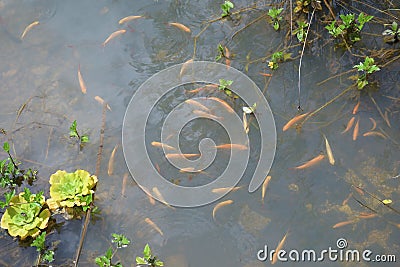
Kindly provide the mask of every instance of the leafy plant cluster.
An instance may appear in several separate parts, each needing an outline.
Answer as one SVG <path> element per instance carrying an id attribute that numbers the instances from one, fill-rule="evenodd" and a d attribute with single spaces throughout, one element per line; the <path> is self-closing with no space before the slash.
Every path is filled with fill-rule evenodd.
<path id="1" fill-rule="evenodd" d="M 280 26 L 279 23 L 283 18 L 280 14 L 282 13 L 283 9 L 284 8 L 278 8 L 280 9 L 275 8 L 271 8 L 270 10 L 269 8 L 268 14 L 271 19 L 270 22 L 273 26 L 274 30 L 278 31 Z"/>
<path id="2" fill-rule="evenodd" d="M 368 75 L 380 70 L 380 68 L 376 65 L 374 63 L 374 59 L 369 57 L 366 57 L 364 61 L 365 62 L 360 62 L 359 64 L 354 66 L 353 68 L 357 68 L 358 71 L 362 73 L 358 76 L 357 82 L 357 86 L 359 90 L 363 89 L 369 82 L 368 83 L 367 77 Z"/>
<path id="3" fill-rule="evenodd" d="M 127 247 L 130 243 L 130 240 L 126 237 L 124 235 L 120 234 L 113 233 L 111 242 L 115 244 L 115 247 L 112 246 L 108 248 L 104 255 L 96 257 L 95 262 L 99 267 L 123 267 L 122 263 L 118 261 L 113 264 L 113 258 L 119 249 Z M 137 266 L 148 266 L 153 267 L 164 266 L 164 263 L 152 254 L 150 246 L 147 243 L 144 248 L 142 257 L 136 256 L 136 262 Z"/>

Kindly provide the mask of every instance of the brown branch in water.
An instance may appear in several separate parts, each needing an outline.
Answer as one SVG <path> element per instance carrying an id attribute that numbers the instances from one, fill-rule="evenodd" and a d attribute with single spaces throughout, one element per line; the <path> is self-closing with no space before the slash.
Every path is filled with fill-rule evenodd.
<path id="1" fill-rule="evenodd" d="M 265 13 L 244 26 L 234 33 L 231 38 L 232 39 L 238 34 L 253 24 L 257 22 L 265 17 L 267 17 L 267 13 Z"/>
<path id="2" fill-rule="evenodd" d="M 102 124 L 100 132 L 100 142 L 97 157 L 95 175 L 98 176 L 100 172 L 102 154 L 103 150 L 104 140 L 104 135 L 106 124 L 106 119 L 107 103 L 103 103 L 102 118 Z M 87 209 L 83 228 L 81 233 L 81 237 L 79 243 L 74 262 L 74 267 L 78 266 L 79 259 L 83 246 L 87 230 L 90 220 L 91 214 L 91 210 L 93 206 L 93 202 L 91 204 L 88 209 Z M 94 192 L 93 194 L 93 200 L 94 198 Z"/>
<path id="3" fill-rule="evenodd" d="M 331 7 L 327 1 L 328 0 L 323 0 L 325 5 L 328 9 L 332 17 L 332 19 L 335 19 L 335 15 Z"/>

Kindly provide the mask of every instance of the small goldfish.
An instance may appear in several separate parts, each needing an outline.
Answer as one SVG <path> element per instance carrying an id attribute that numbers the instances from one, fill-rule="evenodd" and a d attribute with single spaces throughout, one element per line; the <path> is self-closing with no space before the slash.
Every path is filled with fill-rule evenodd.
<path id="1" fill-rule="evenodd" d="M 162 231 L 151 219 L 146 217 L 145 220 L 146 223 L 148 224 L 154 229 L 162 236 L 164 236 L 163 232 Z"/>
<path id="2" fill-rule="evenodd" d="M 358 118 L 354 128 L 353 133 L 353 141 L 355 141 L 357 139 L 359 131 L 359 120 Z"/>
<path id="3" fill-rule="evenodd" d="M 378 131 L 370 131 L 365 133 L 364 132 L 363 136 L 378 136 L 384 139 L 387 139 L 387 137 L 382 133 Z"/>
<path id="4" fill-rule="evenodd" d="M 352 113 L 354 115 L 357 113 L 360 105 L 360 99 L 358 102 L 354 107 Z"/>
<path id="5" fill-rule="evenodd" d="M 357 222 L 354 220 L 349 220 L 347 221 L 343 221 L 336 224 L 332 226 L 333 229 L 341 227 L 347 225 Z"/>
<path id="6" fill-rule="evenodd" d="M 192 99 L 189 99 L 185 100 L 185 103 L 187 103 L 195 106 L 201 109 L 202 109 L 207 112 L 211 112 L 211 110 L 202 104 L 197 101 L 196 101 Z"/>
<path id="7" fill-rule="evenodd" d="M 122 30 L 118 30 L 110 34 L 106 40 L 102 43 L 102 45 L 104 48 L 106 44 L 113 39 L 118 36 L 126 33 L 126 30 L 124 29 Z"/>
<path id="8" fill-rule="evenodd" d="M 171 26 L 173 26 L 185 32 L 189 33 L 191 32 L 190 28 L 189 28 L 186 26 L 180 23 L 174 22 L 169 22 L 171 23 L 167 23 Z"/>
<path id="9" fill-rule="evenodd" d="M 177 149 L 171 146 L 160 142 L 154 141 L 150 143 L 152 144 L 151 145 L 155 147 L 162 148 L 166 150 L 175 150 Z"/>
<path id="10" fill-rule="evenodd" d="M 264 181 L 262 187 L 262 198 L 261 196 L 262 203 L 264 203 L 264 199 L 267 188 L 270 181 L 272 177 L 271 176 L 267 176 Z"/>
<path id="11" fill-rule="evenodd" d="M 219 203 L 213 208 L 212 215 L 212 216 L 215 221 L 215 215 L 217 210 L 222 207 L 229 205 L 233 203 L 233 200 L 225 200 L 227 201 L 223 201 Z"/>
<path id="12" fill-rule="evenodd" d="M 329 163 L 332 165 L 336 164 L 335 163 L 335 161 L 332 150 L 328 141 L 325 135 L 323 135 L 323 136 L 325 140 L 325 144 L 328 157 Z"/>
<path id="13" fill-rule="evenodd" d="M 215 188 L 211 190 L 213 193 L 220 194 L 225 194 L 229 192 L 233 192 L 238 190 L 243 187 L 240 186 L 238 187 L 229 187 Z"/>
<path id="14" fill-rule="evenodd" d="M 282 130 L 285 131 L 289 129 L 291 127 L 296 123 L 302 119 L 310 113 L 304 113 L 306 114 L 297 115 L 290 120 L 284 125 Z"/>
<path id="15" fill-rule="evenodd" d="M 120 25 L 130 21 L 138 19 L 143 17 L 139 15 L 133 16 L 135 15 L 130 15 L 132 16 L 128 16 L 123 18 L 119 20 L 119 23 Z"/>
<path id="16" fill-rule="evenodd" d="M 206 112 L 201 110 L 194 110 L 193 112 L 194 114 L 199 116 L 204 117 L 211 119 L 218 120 L 223 120 L 223 117 L 220 117 Z"/>
<path id="17" fill-rule="evenodd" d="M 215 148 L 220 149 L 225 149 L 240 150 L 244 150 L 248 149 L 248 147 L 244 145 L 238 144 L 221 144 L 223 145 L 219 145 L 215 146 Z"/>
<path id="18" fill-rule="evenodd" d="M 39 21 L 35 21 L 33 22 L 26 27 L 21 35 L 20 39 L 22 40 L 29 31 L 35 26 L 39 25 Z"/>
<path id="19" fill-rule="evenodd" d="M 82 93 L 85 94 L 87 93 L 87 88 L 82 76 L 80 69 L 80 64 L 78 67 L 78 79 Z"/>
<path id="20" fill-rule="evenodd" d="M 99 96 L 95 96 L 94 99 L 99 103 L 102 105 L 106 104 L 107 109 L 111 111 L 111 107 L 107 104 L 105 103 L 104 99 Z"/>
<path id="21" fill-rule="evenodd" d="M 160 201 L 168 207 L 172 209 L 174 209 L 164 198 L 161 193 L 157 187 L 153 187 L 152 192 L 153 190 L 153 192 Z"/>
<path id="22" fill-rule="evenodd" d="M 354 123 L 355 119 L 355 117 L 352 117 L 348 122 L 344 131 L 341 132 L 341 134 L 343 134 L 350 130 Z"/>
<path id="23" fill-rule="evenodd" d="M 180 72 L 180 77 L 182 77 L 182 76 L 190 64 L 193 63 L 194 60 L 192 59 L 187 60 L 184 64 L 183 62 Z"/>
<path id="24" fill-rule="evenodd" d="M 218 102 L 224 106 L 229 113 L 233 113 L 235 112 L 231 106 L 225 101 L 219 98 L 215 97 L 208 97 L 207 99 L 216 101 L 217 102 Z"/>
<path id="25" fill-rule="evenodd" d="M 229 50 L 225 45 L 225 62 L 227 66 L 227 69 L 229 69 L 231 65 L 231 61 L 230 57 L 231 55 Z"/>
<path id="26" fill-rule="evenodd" d="M 168 153 L 170 154 L 166 154 L 166 158 L 168 159 L 177 158 L 189 158 L 198 157 L 201 155 L 199 154 L 194 154 L 196 153 L 188 154 L 172 153 Z"/>
<path id="27" fill-rule="evenodd" d="M 305 163 L 299 166 L 293 168 L 298 170 L 302 169 L 305 169 L 314 165 L 318 163 L 324 159 L 325 157 L 325 156 L 321 154 L 317 156 Z"/>
<path id="28" fill-rule="evenodd" d="M 372 118 L 371 117 L 369 118 L 373 125 L 371 129 L 370 130 L 370 131 L 374 131 L 375 130 L 377 125 L 376 121 Z"/>
<path id="29" fill-rule="evenodd" d="M 110 156 L 108 164 L 108 174 L 109 176 L 113 175 L 114 165 L 114 160 L 115 154 L 118 148 L 118 144 L 116 144 Z"/>
<path id="30" fill-rule="evenodd" d="M 287 232 L 279 243 L 275 250 L 275 252 L 271 260 L 271 264 L 275 264 L 277 262 L 278 256 L 279 251 L 282 250 L 284 244 L 287 238 L 288 234 L 288 232 Z"/>

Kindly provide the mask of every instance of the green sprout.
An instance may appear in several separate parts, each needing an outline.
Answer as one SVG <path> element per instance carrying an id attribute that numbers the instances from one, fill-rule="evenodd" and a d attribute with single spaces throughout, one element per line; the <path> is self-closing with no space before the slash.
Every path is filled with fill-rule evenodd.
<path id="1" fill-rule="evenodd" d="M 230 88 L 231 84 L 232 86 L 233 81 L 231 80 L 219 79 L 219 87 L 218 85 L 219 90 L 222 90 L 226 95 L 231 97 L 232 95 L 235 98 L 237 98 L 237 96 L 233 94 Z"/>
<path id="2" fill-rule="evenodd" d="M 280 21 L 284 18 L 281 16 L 280 15 L 283 10 L 283 8 L 275 9 L 277 8 L 271 8 L 268 12 L 268 14 L 271 18 L 272 19 L 271 24 L 273 24 L 273 28 L 277 31 L 279 28 L 280 27 L 279 22 Z"/>
<path id="3" fill-rule="evenodd" d="M 374 63 L 374 59 L 369 57 L 366 57 L 364 62 L 360 62 L 359 64 L 354 66 L 353 68 L 358 68 L 356 69 L 360 72 L 362 72 L 362 74 L 358 76 L 357 82 L 357 86 L 359 90 L 363 89 L 368 83 L 368 75 L 380 70 L 380 68 L 376 65 Z"/>
<path id="4" fill-rule="evenodd" d="M 46 232 L 42 232 L 41 234 L 36 237 L 33 241 L 31 245 L 31 247 L 36 247 L 36 250 L 40 253 L 39 256 L 39 263 L 49 262 L 50 264 L 53 260 L 54 262 L 54 251 L 52 250 L 46 249 L 45 242 Z"/>
<path id="5" fill-rule="evenodd" d="M 394 21 L 392 24 L 388 24 L 392 27 L 389 29 L 387 29 L 382 32 L 382 34 L 384 37 L 384 41 L 387 43 L 395 43 L 399 41 L 400 29 L 398 26 L 398 23 Z"/>
<path id="6" fill-rule="evenodd" d="M 10 148 L 9 143 L 5 142 L 3 145 L 3 150 L 8 154 L 8 158 L 0 161 L 0 187 L 6 188 L 7 187 L 13 189 L 16 185 L 20 186 L 24 180 L 27 180 L 30 185 L 37 177 L 37 170 L 33 170 L 29 168 L 30 169 L 24 170 L 19 168 L 20 163 L 14 159 L 10 153 Z"/>
<path id="7" fill-rule="evenodd" d="M 224 49 L 222 45 L 220 44 L 219 43 L 217 50 L 218 48 L 218 54 L 215 59 L 215 61 L 219 61 L 221 58 L 225 57 Z"/>
<path id="8" fill-rule="evenodd" d="M 87 135 L 80 135 L 77 129 L 77 122 L 78 121 L 74 120 L 70 127 L 70 132 L 69 134 L 71 138 L 77 138 L 79 140 L 80 148 L 81 149 L 83 148 L 84 144 L 89 142 L 89 136 Z"/>
<path id="9" fill-rule="evenodd" d="M 297 21 L 298 28 L 293 31 L 293 35 L 296 34 L 298 40 L 302 43 L 305 41 L 307 31 L 306 31 L 309 24 L 307 22 L 301 21 Z"/>
<path id="10" fill-rule="evenodd" d="M 331 35 L 335 38 L 340 37 L 338 36 L 343 36 L 346 43 L 352 44 L 356 42 L 361 40 L 361 36 L 360 33 L 366 23 L 371 20 L 374 16 L 365 15 L 364 13 L 360 13 L 356 19 L 354 14 L 346 14 L 348 15 L 341 14 L 340 16 L 341 22 L 334 21 L 330 24 L 325 27 Z M 336 23 L 338 26 L 336 27 Z"/>
<path id="11" fill-rule="evenodd" d="M 130 240 L 126 237 L 124 235 L 120 234 L 113 233 L 112 236 L 112 243 L 116 243 L 117 245 L 115 249 L 112 248 L 114 247 L 109 247 L 105 253 L 105 254 L 95 258 L 95 262 L 98 266 L 103 267 L 123 267 L 123 265 L 119 262 L 115 263 L 112 263 L 112 259 L 118 250 L 118 249 L 126 247 L 130 244 Z"/>
<path id="12" fill-rule="evenodd" d="M 270 69 L 275 70 L 279 67 L 278 62 L 279 62 L 283 61 L 284 57 L 283 52 L 275 52 L 271 57 L 271 61 L 268 62 L 268 65 Z"/>
<path id="13" fill-rule="evenodd" d="M 164 263 L 161 261 L 157 259 L 157 257 L 152 255 L 151 250 L 148 244 L 147 243 L 143 251 L 143 257 L 136 257 L 136 262 L 138 265 L 139 266 L 149 266 L 153 267 L 160 266 L 164 266 Z"/>
<path id="14" fill-rule="evenodd" d="M 230 15 L 230 9 L 234 8 L 234 4 L 233 3 L 229 1 L 225 1 L 221 6 L 222 12 L 221 17 L 225 17 Z"/>

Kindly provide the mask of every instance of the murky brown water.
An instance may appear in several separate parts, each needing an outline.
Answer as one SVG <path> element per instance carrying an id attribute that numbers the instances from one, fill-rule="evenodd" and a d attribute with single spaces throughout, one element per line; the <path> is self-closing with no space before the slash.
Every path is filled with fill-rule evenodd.
<path id="1" fill-rule="evenodd" d="M 224 197 L 235 202 L 218 211 L 215 222 L 212 217 L 213 204 L 191 209 L 171 209 L 158 202 L 153 206 L 130 176 L 123 190 L 123 178 L 128 172 L 120 146 L 116 153 L 114 175 L 107 175 L 107 162 L 114 146 L 121 143 L 121 131 L 124 113 L 130 99 L 142 82 L 163 68 L 191 59 L 193 52 L 193 38 L 204 26 L 203 22 L 220 14 L 219 2 L 163 1 L 42 1 L 2 0 L 0 4 L 0 56 L 1 94 L 0 127 L 8 132 L 7 136 L 0 135 L 1 142 L 8 140 L 14 144 L 13 150 L 24 165 L 39 168 L 40 178 L 33 188 L 48 190 L 48 177 L 58 169 L 73 171 L 79 167 L 94 173 L 100 132 L 102 107 L 93 97 L 99 96 L 109 103 L 112 111 L 107 112 L 103 159 L 95 201 L 102 213 L 90 223 L 81 259 L 81 266 L 94 266 L 94 258 L 108 249 L 111 233 L 124 233 L 133 243 L 117 253 L 124 266 L 132 266 L 146 243 L 150 244 L 154 253 L 166 262 L 166 266 L 266 266 L 257 260 L 256 252 L 266 245 L 273 250 L 289 229 L 285 249 L 319 249 L 335 248 L 337 238 L 346 238 L 351 249 L 370 249 L 376 254 L 396 254 L 399 250 L 400 229 L 392 223 L 400 223 L 400 216 L 365 193 L 361 196 L 351 185 L 360 186 L 381 199 L 393 199 L 392 207 L 399 209 L 399 179 L 389 179 L 399 174 L 399 64 L 392 64 L 384 74 L 375 76 L 379 82 L 379 90 L 369 94 L 362 92 L 359 99 L 361 103 L 357 114 L 351 114 L 359 94 L 348 94 L 324 109 L 305 124 L 299 134 L 294 128 L 282 133 L 282 126 L 297 113 L 297 77 L 298 59 L 283 64 L 275 71 L 265 93 L 275 117 L 277 132 L 277 153 L 270 173 L 272 177 L 263 205 L 261 201 L 261 189 L 250 195 L 246 189 L 257 160 L 257 147 L 252 152 L 248 172 L 240 183 L 243 188 Z M 263 19 L 231 38 L 235 31 L 261 14 L 255 11 L 244 15 L 239 23 L 219 21 L 212 24 L 197 39 L 196 59 L 214 61 L 219 43 L 227 45 L 233 54 L 232 66 L 245 72 L 246 62 L 271 54 L 283 40 L 283 34 L 276 33 Z M 302 70 L 302 108 L 306 112 L 316 109 L 337 95 L 353 82 L 342 76 L 317 86 L 324 79 L 350 69 L 359 62 L 350 58 L 346 52 L 335 51 L 320 40 L 304 55 Z M 66 221 L 60 232 L 49 235 L 49 241 L 61 240 L 56 249 L 56 265 L 65 266 L 70 264 L 78 245 L 82 221 Z M 4 231 L 0 231 L 1 266 L 27 266 L 34 263 L 36 255 L 34 248 L 22 248 Z M 200 120 L 187 126 L 183 133 L 185 147 L 197 149 L 196 139 L 207 137 L 226 139 L 216 124 Z M 310 169 L 294 171 L 290 169 L 326 151 L 322 133 L 327 136 L 336 160 L 334 167 L 326 160 Z M 186 185 L 207 182 L 207 176 L 191 178 L 178 172 L 159 156 L 155 155 L 154 162 L 158 163 L 162 172 Z M 90 142 L 81 152 L 68 136 L 69 126 L 75 118 L 78 122 L 78 129 L 89 134 Z M 247 73 L 263 90 L 268 79 L 258 73 L 271 72 L 263 61 L 249 65 Z M 148 141 L 159 140 L 159 124 L 166 115 L 160 107 L 150 117 Z M 352 131 L 341 135 L 349 119 L 354 116 L 359 122 L 359 135 L 356 141 L 352 140 Z M 354 197 L 375 210 L 380 216 L 370 219 L 355 219 L 358 213 L 371 211 L 357 203 Z M 222 153 L 213 164 L 210 174 L 216 175 L 224 169 L 228 156 Z M 371 117 L 376 121 L 377 127 L 387 138 L 362 135 L 372 127 Z M 171 21 L 178 21 L 193 29 L 190 35 L 166 24 Z M 109 35 L 122 27 L 127 33 L 110 41 L 104 48 L 101 44 Z M 119 19 L 131 14 L 146 16 L 122 26 L 117 24 Z M 81 94 L 77 74 L 79 65 L 87 86 L 87 94 Z M 26 26 L 37 19 L 41 23 L 29 31 L 21 42 L 19 37 Z M 163 237 L 143 221 L 149 217 L 163 230 Z M 172 106 L 181 96 L 177 93 L 159 105 Z M 258 144 L 260 137 L 253 125 L 250 130 L 250 139 Z M 335 223 L 354 219 L 355 223 L 334 229 Z M 25 102 L 26 106 L 16 122 L 16 112 Z M 239 1 L 234 4 L 240 7 L 250 5 L 249 1 Z M 374 24 L 365 30 L 370 33 L 378 26 Z M 346 205 L 341 205 L 351 192 L 354 198 L 350 197 Z M 389 126 L 380 113 L 387 114 Z M 294 57 L 299 52 L 297 48 L 292 51 Z M 373 42 L 372 37 L 366 37 L 366 42 Z M 339 263 L 326 262 L 332 267 Z M 298 263 L 307 267 L 311 263 Z"/>

